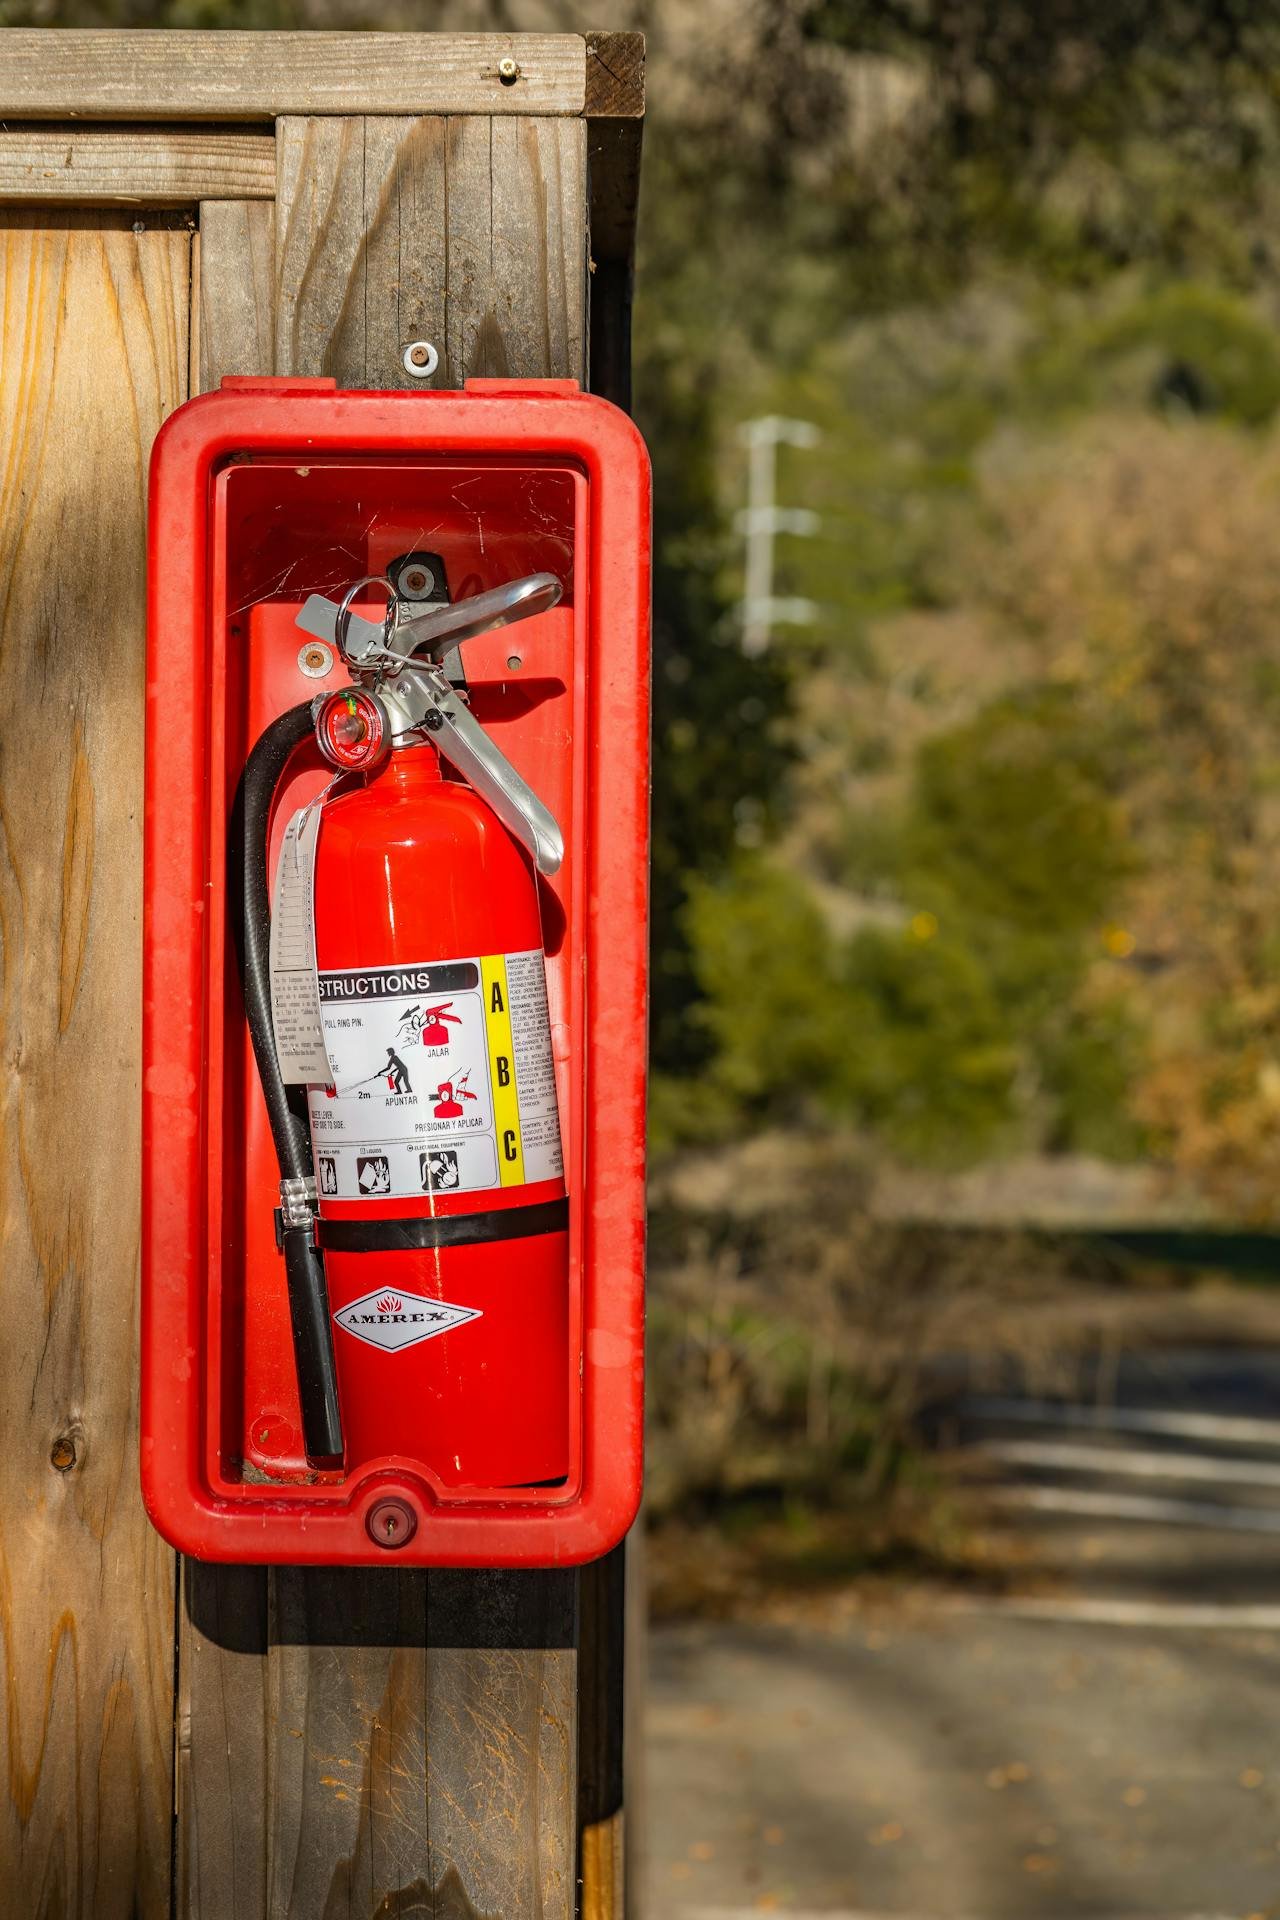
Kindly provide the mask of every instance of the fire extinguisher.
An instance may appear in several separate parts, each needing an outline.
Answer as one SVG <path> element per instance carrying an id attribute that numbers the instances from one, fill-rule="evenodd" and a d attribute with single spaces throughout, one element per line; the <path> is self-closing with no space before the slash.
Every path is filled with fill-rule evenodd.
<path id="1" fill-rule="evenodd" d="M 404 601 L 381 575 L 358 580 L 338 605 L 313 594 L 297 624 L 338 646 L 352 685 L 287 711 L 264 732 L 247 759 L 242 788 L 244 887 L 242 967 L 246 1013 L 281 1175 L 277 1235 L 285 1263 L 305 1454 L 315 1469 L 353 1468 L 392 1458 L 420 1466 L 437 1492 L 552 1484 L 568 1472 L 568 1215 L 548 1018 L 537 875 L 556 872 L 564 853 L 558 824 L 476 721 L 443 663 L 465 638 L 554 607 L 562 590 L 554 575 L 538 574 L 449 605 Z M 291 1085 L 281 1064 L 273 1015 L 268 857 L 274 799 L 291 756 L 312 734 L 337 776 L 320 804 L 311 883 L 316 999 L 328 1075 Z M 376 586 L 389 595 L 381 623 L 353 613 L 353 601 Z"/>

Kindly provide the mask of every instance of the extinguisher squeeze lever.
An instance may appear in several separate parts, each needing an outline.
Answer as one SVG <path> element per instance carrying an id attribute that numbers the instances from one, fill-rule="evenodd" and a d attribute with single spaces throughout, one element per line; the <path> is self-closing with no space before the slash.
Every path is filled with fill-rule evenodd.
<path id="1" fill-rule="evenodd" d="M 313 593 L 297 617 L 298 627 L 337 645 L 354 680 L 370 687 L 389 711 L 394 739 L 428 733 L 440 754 L 468 780 L 532 857 L 540 873 L 555 874 L 563 858 L 563 838 L 554 817 L 464 705 L 464 697 L 442 670 L 441 661 L 464 640 L 553 608 L 561 598 L 561 584 L 553 574 L 531 575 L 457 602 L 421 607 L 421 603 L 402 600 L 383 576 L 367 576 L 352 585 L 339 603 Z M 382 586 L 390 596 L 382 625 L 352 613 L 354 598 L 371 586 Z"/>

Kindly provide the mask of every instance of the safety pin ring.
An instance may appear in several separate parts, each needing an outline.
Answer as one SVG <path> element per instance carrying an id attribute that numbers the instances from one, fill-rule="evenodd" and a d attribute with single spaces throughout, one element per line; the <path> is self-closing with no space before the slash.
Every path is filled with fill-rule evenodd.
<path id="1" fill-rule="evenodd" d="M 377 585 L 385 589 L 389 596 L 383 622 L 383 649 L 388 650 L 394 623 L 396 596 L 394 587 L 385 576 L 367 575 L 357 580 L 347 591 L 340 602 L 335 618 L 335 637 L 338 647 L 344 658 L 350 659 L 347 644 L 352 603 L 359 593 L 371 585 Z"/>

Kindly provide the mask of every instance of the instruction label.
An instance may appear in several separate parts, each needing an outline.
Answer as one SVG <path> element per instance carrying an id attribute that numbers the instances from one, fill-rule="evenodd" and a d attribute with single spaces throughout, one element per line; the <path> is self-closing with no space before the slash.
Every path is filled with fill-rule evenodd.
<path id="1" fill-rule="evenodd" d="M 294 814 L 286 828 L 279 855 L 270 927 L 269 958 L 272 1017 L 278 1065 L 285 1084 L 301 1084 L 330 1077 L 323 1033 L 315 954 L 314 879 L 321 808 L 314 804 Z"/>
<path id="2" fill-rule="evenodd" d="M 319 1196 L 345 1200 L 403 1198 L 515 1186 L 557 1178 L 563 1171 L 542 951 L 320 973 L 316 975 L 327 1084 L 309 1086 L 309 1108 Z"/>

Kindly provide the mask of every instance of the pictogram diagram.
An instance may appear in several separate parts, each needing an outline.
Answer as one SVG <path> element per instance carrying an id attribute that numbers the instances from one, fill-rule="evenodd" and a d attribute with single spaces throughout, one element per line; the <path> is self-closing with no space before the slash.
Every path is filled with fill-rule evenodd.
<path id="1" fill-rule="evenodd" d="M 477 1101 L 478 1096 L 469 1090 L 467 1084 L 470 1077 L 470 1068 L 455 1082 L 447 1080 L 440 1083 L 434 1091 L 433 1115 L 438 1119 L 460 1118 L 464 1112 L 463 1101 Z"/>
<path id="2" fill-rule="evenodd" d="M 451 1037 L 448 1027 L 463 1025 L 461 1016 L 450 1011 L 455 1003 L 451 1000 L 430 1007 L 412 1006 L 401 1016 L 398 1031 L 404 1042 L 411 1045 L 416 1042 L 425 1047 L 448 1047 Z"/>
<path id="3" fill-rule="evenodd" d="M 442 1148 L 420 1153 L 420 1178 L 424 1192 L 456 1190 L 460 1185 L 459 1150 Z"/>

